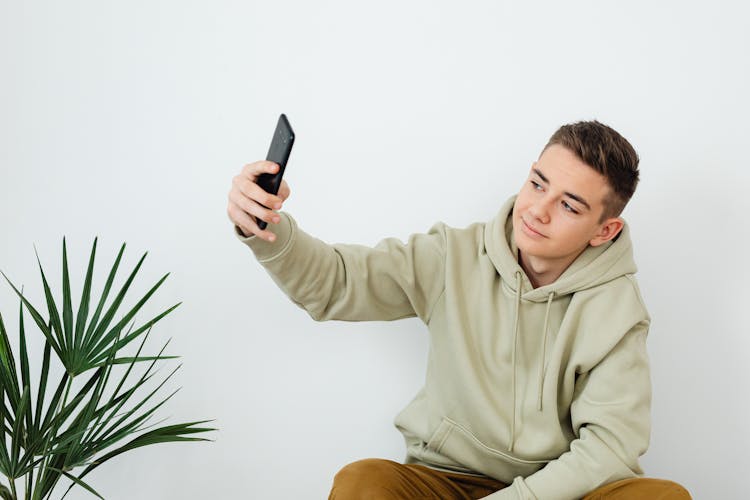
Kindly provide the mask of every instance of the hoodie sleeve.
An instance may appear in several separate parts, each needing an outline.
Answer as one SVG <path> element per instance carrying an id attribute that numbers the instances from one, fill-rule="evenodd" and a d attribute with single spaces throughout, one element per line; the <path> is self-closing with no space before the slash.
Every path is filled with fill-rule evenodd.
<path id="1" fill-rule="evenodd" d="M 650 437 L 650 413 L 651 391 L 649 364 L 646 349 L 648 322 L 644 320 L 632 328 L 603 360 L 587 373 L 580 375 L 576 383 L 576 393 L 571 408 L 572 425 L 578 437 L 571 442 L 570 450 L 535 473 L 525 478 L 517 477 L 509 487 L 485 497 L 488 500 L 571 500 L 580 498 L 601 486 L 622 479 L 640 476 L 642 472 L 637 459 L 647 450 Z"/>
<path id="2" fill-rule="evenodd" d="M 251 248 L 258 260 L 285 294 L 317 321 L 332 320 L 360 321 L 369 320 L 392 320 L 416 315 L 427 323 L 433 306 L 444 289 L 445 226 L 437 223 L 428 233 L 412 235 L 406 244 L 395 238 L 384 239 L 374 247 L 344 244 L 330 245 L 309 235 L 297 227 L 296 221 L 287 213 L 281 212 L 281 223 L 267 227 L 277 235 L 276 242 L 269 242 L 256 237 L 245 237 L 235 228 L 236 236 Z"/>

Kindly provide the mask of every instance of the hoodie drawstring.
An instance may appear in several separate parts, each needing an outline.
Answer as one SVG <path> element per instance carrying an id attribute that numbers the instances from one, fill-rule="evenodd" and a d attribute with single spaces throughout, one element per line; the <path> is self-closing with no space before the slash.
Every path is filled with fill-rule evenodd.
<path id="1" fill-rule="evenodd" d="M 538 402 L 537 407 L 538 411 L 542 411 L 543 407 L 542 403 L 543 389 L 543 384 L 544 366 L 546 354 L 546 349 L 548 333 L 550 306 L 554 297 L 554 291 L 549 293 L 545 314 L 543 341 L 541 356 L 539 365 L 538 388 Z"/>
<path id="2" fill-rule="evenodd" d="M 510 438 L 508 449 L 509 453 L 513 451 L 515 436 L 516 412 L 516 382 L 517 360 L 516 352 L 518 339 L 521 296 L 521 274 L 518 270 L 515 274 L 516 280 L 516 294 L 514 324 L 514 332 L 511 364 L 512 362 L 512 406 L 513 412 L 511 421 Z M 537 407 L 538 411 L 542 411 L 543 407 L 542 403 L 543 391 L 544 364 L 546 356 L 546 348 L 548 336 L 550 311 L 555 292 L 551 291 L 548 296 L 546 307 L 543 331 L 543 342 L 539 364 L 538 383 L 538 394 Z"/>
<path id="3" fill-rule="evenodd" d="M 516 353 L 519 321 L 521 294 L 521 274 L 518 270 L 515 274 L 516 278 L 516 294 L 513 344 L 512 353 L 512 414 L 510 436 L 508 451 L 513 451 L 516 415 Z"/>

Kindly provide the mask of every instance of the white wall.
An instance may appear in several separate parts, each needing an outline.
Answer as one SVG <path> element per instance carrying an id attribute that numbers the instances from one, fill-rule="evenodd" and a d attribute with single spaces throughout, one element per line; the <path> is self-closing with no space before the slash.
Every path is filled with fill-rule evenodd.
<path id="1" fill-rule="evenodd" d="M 519 188 L 529 165 L 558 125 L 580 119 L 600 119 L 628 137 L 641 155 L 642 182 L 625 216 L 632 225 L 641 286 L 654 320 L 649 340 L 654 386 L 652 446 L 642 462 L 648 474 L 683 482 L 697 498 L 742 498 L 748 467 L 750 378 L 742 367 L 748 356 L 747 222 L 749 173 L 747 160 L 750 72 L 748 11 L 742 2 L 470 2 L 226 1 L 1 1 L 0 8 L 0 268 L 33 295 L 42 293 L 32 244 L 58 284 L 61 239 L 67 236 L 78 294 L 91 241 L 99 235 L 98 287 L 123 240 L 129 267 L 144 250 L 150 252 L 136 288 L 140 294 L 165 271 L 172 274 L 154 299 L 154 310 L 182 300 L 184 304 L 153 331 L 159 343 L 173 336 L 169 351 L 184 356 L 175 383 L 184 387 L 161 413 L 173 422 L 213 417 L 221 430 L 211 444 L 169 444 L 120 456 L 88 478 L 109 499 L 254 498 L 325 498 L 334 472 L 349 461 L 370 456 L 401 459 L 405 450 L 392 421 L 423 381 L 427 342 L 424 328 L 416 319 L 392 323 L 316 323 L 286 299 L 233 234 L 225 212 L 230 181 L 244 163 L 264 158 L 277 115 L 286 112 L 298 136 L 287 172 L 293 195 L 286 207 L 307 231 L 327 241 L 373 244 L 385 236 L 405 237 L 440 220 L 459 226 L 492 217 L 502 202 Z M 0 310 L 14 333 L 18 304 L 7 285 L 0 285 Z M 91 498 L 87 492 L 76 491 L 69 498 Z"/>

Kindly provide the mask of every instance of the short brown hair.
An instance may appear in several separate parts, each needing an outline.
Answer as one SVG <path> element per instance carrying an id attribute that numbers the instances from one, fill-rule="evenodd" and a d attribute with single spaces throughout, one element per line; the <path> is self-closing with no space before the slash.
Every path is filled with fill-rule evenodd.
<path id="1" fill-rule="evenodd" d="M 604 204 L 604 211 L 601 217 L 600 222 L 610 217 L 616 217 L 620 215 L 633 194 L 639 179 L 639 173 L 638 169 L 639 157 L 631 144 L 615 130 L 608 126 L 595 121 L 582 121 L 565 125 L 561 127 L 552 135 L 543 151 L 553 144 L 559 144 L 574 153 L 578 158 L 598 172 L 606 177 L 611 189 L 611 194 L 603 200 Z"/>

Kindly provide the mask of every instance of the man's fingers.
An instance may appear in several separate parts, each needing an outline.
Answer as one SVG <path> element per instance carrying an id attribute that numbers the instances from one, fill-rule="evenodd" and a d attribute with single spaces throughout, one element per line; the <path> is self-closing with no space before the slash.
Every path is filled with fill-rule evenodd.
<path id="1" fill-rule="evenodd" d="M 229 197 L 229 200 L 248 214 L 258 219 L 274 224 L 280 222 L 280 216 L 275 212 L 266 208 L 256 201 L 247 197 L 235 190 L 231 190 Z"/>
<path id="2" fill-rule="evenodd" d="M 267 173 L 274 174 L 278 172 L 279 166 L 275 163 L 270 161 L 264 160 L 260 160 L 244 166 L 242 172 L 247 176 L 251 177 L 254 182 L 260 174 Z"/>
<path id="3" fill-rule="evenodd" d="M 259 203 L 269 208 L 277 210 L 280 208 L 284 200 L 280 197 L 271 194 L 262 189 L 258 184 L 241 175 L 234 177 L 233 182 L 234 187 L 231 192 L 237 191 L 246 197 Z"/>
<path id="4" fill-rule="evenodd" d="M 290 195 L 290 190 L 289 186 L 286 181 L 282 179 L 282 181 L 281 185 L 279 189 L 278 196 L 281 199 L 282 203 L 286 201 Z"/>
<path id="5" fill-rule="evenodd" d="M 231 221 L 240 228 L 243 233 L 248 237 L 254 235 L 268 241 L 274 241 L 276 237 L 275 234 L 267 230 L 260 230 L 255 219 L 248 214 L 244 209 L 230 200 L 228 208 L 228 214 Z"/>

